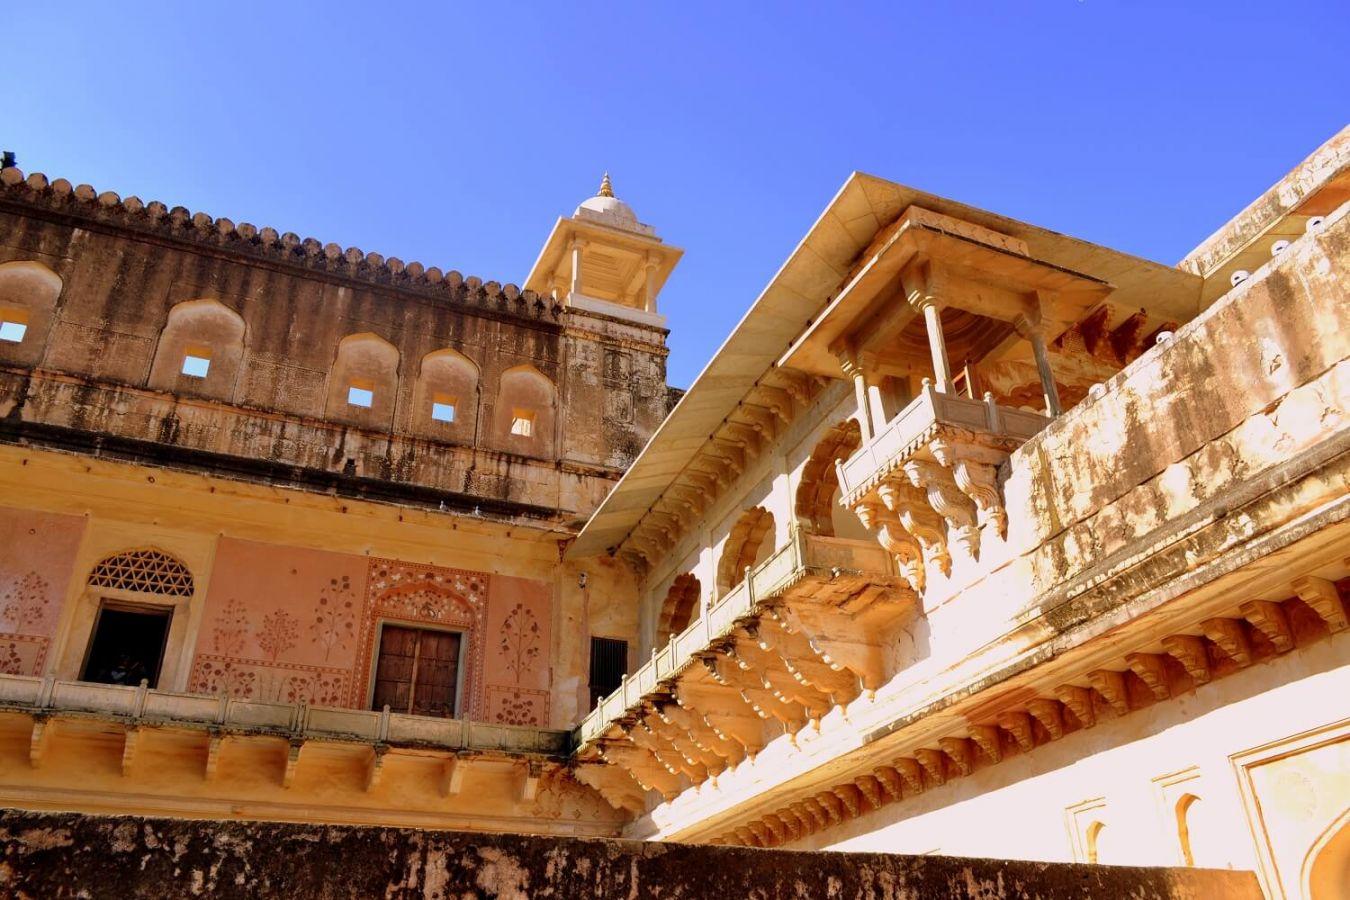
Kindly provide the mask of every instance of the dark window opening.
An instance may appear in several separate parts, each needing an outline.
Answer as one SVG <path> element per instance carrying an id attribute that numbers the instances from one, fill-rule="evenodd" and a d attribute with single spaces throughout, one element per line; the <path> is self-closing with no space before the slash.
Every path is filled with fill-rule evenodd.
<path id="1" fill-rule="evenodd" d="M 380 711 L 387 705 L 394 712 L 428 716 L 455 717 L 461 637 L 459 633 L 386 624 L 381 629 L 380 645 L 376 668 L 372 708 Z"/>
<path id="2" fill-rule="evenodd" d="M 592 637 L 591 644 L 589 682 L 592 708 L 598 701 L 618 688 L 627 671 L 628 642 L 626 640 Z"/>
<path id="3" fill-rule="evenodd" d="M 145 679 L 152 688 L 157 686 L 172 613 L 172 609 L 105 603 L 98 613 L 82 677 L 83 681 L 135 686 Z"/>

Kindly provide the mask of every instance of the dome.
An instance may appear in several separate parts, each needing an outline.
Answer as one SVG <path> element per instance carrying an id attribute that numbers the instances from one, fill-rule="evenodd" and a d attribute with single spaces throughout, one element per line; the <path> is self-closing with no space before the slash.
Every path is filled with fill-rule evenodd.
<path id="1" fill-rule="evenodd" d="M 639 222 L 633 209 L 626 203 L 614 196 L 612 185 L 608 173 L 605 173 L 596 196 L 587 199 L 577 207 L 574 217 L 596 219 L 606 224 L 628 230 L 641 231 L 646 230 Z"/>

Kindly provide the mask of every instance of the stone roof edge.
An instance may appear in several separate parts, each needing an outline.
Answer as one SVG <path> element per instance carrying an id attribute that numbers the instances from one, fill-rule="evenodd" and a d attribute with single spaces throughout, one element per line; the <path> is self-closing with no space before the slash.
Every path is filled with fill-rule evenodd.
<path id="1" fill-rule="evenodd" d="M 73 185 L 63 177 L 50 181 L 42 172 L 25 176 L 19 168 L 0 169 L 0 198 L 13 200 L 27 206 L 85 218 L 145 234 L 234 253 L 253 260 L 265 260 L 311 272 L 319 272 L 425 296 L 445 298 L 531 319 L 558 321 L 564 308 L 550 296 L 523 289 L 513 283 L 485 282 L 480 278 L 379 254 L 297 235 L 208 215 L 178 206 L 170 208 L 160 201 L 144 202 L 134 196 L 123 198 L 113 191 L 98 192 L 88 184 Z"/>

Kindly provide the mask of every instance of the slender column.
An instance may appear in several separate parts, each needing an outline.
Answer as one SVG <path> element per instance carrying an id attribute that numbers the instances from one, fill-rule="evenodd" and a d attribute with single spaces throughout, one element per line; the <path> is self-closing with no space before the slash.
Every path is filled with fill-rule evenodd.
<path id="1" fill-rule="evenodd" d="M 1018 332 L 1027 338 L 1031 344 L 1043 391 L 1048 416 L 1056 417 L 1062 413 L 1062 409 L 1049 359 L 1042 328 L 1039 321 L 1034 322 L 1026 316 L 1019 314 L 1014 323 Z"/>
<path id="2" fill-rule="evenodd" d="M 855 399 L 858 407 L 861 435 L 864 443 L 869 442 L 874 435 L 873 420 L 869 402 L 867 383 L 861 365 L 852 357 L 844 357 L 840 362 L 843 373 L 853 381 L 855 392 Z"/>
<path id="3" fill-rule="evenodd" d="M 888 418 L 881 385 L 877 384 L 867 384 L 867 391 L 874 432 L 879 433 L 885 428 Z"/>
<path id="4" fill-rule="evenodd" d="M 935 385 L 938 392 L 951 393 L 953 385 L 951 369 L 947 353 L 938 304 L 930 297 L 924 297 L 918 303 L 924 315 L 926 328 L 929 340 L 935 376 Z"/>
<path id="5" fill-rule="evenodd" d="M 645 287 L 644 310 L 653 314 L 656 310 L 656 272 L 659 267 L 659 259 L 654 256 L 650 255 L 645 258 Z"/>
<path id="6" fill-rule="evenodd" d="M 585 241 L 579 238 L 574 238 L 571 245 L 572 262 L 571 283 L 571 293 L 576 294 L 582 293 L 582 257 Z"/>

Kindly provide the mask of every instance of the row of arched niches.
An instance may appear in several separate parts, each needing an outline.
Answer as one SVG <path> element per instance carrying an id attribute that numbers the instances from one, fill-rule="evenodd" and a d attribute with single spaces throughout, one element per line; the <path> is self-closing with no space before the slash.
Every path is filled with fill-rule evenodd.
<path id="1" fill-rule="evenodd" d="M 485 395 L 480 365 L 458 350 L 447 347 L 430 351 L 405 370 L 398 347 L 374 333 L 362 332 L 336 338 L 319 408 L 308 412 L 335 423 L 382 431 L 397 429 L 419 437 L 466 445 L 484 444 L 505 451 L 546 458 L 554 457 L 558 391 L 554 382 L 528 362 L 502 369 Z M 243 316 L 216 299 L 202 298 L 181 301 L 168 308 L 142 387 L 179 396 L 235 404 L 268 406 L 265 400 L 244 393 L 244 373 L 250 365 L 248 330 Z M 49 359 L 47 347 L 63 286 L 60 276 L 38 261 L 0 262 L 0 363 L 35 369 Z M 286 385 L 275 385 L 275 393 L 285 395 Z"/>

